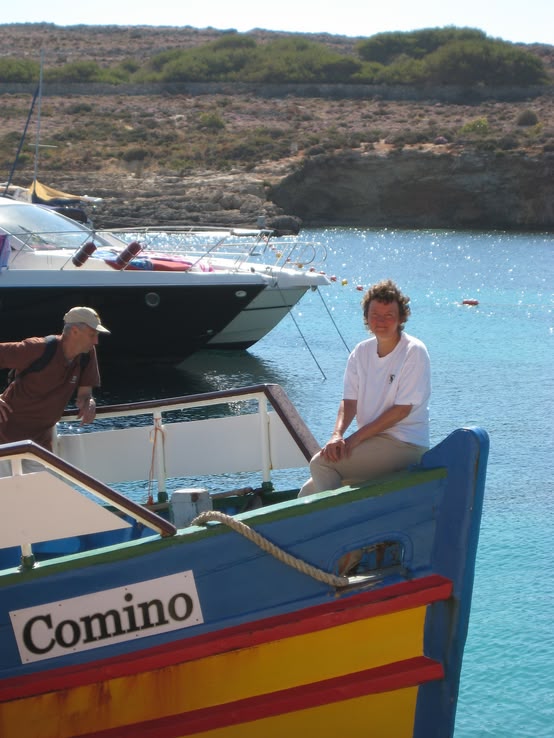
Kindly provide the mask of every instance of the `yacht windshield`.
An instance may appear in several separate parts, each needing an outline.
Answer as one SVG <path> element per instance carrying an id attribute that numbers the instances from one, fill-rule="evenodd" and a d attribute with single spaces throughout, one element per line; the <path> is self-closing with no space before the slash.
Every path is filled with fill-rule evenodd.
<path id="1" fill-rule="evenodd" d="M 55 211 L 46 207 L 15 202 L 6 204 L 2 203 L 0 209 L 0 232 L 11 234 L 11 247 L 17 250 L 25 247 L 35 249 L 68 249 L 75 250 L 87 241 L 93 239 L 97 245 L 109 245 L 108 241 L 100 237 L 90 229 L 78 222 L 61 215 Z"/>

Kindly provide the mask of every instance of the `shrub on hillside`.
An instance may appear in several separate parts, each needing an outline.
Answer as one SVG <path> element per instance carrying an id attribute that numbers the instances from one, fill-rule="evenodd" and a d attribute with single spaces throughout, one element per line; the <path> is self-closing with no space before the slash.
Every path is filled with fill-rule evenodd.
<path id="1" fill-rule="evenodd" d="M 130 163 L 135 162 L 142 162 L 151 157 L 151 152 L 141 147 L 136 147 L 127 149 L 121 153 L 121 159 L 126 162 Z"/>
<path id="2" fill-rule="evenodd" d="M 217 112 L 204 112 L 199 115 L 195 126 L 200 130 L 211 132 L 217 132 L 225 128 L 225 122 Z"/>
<path id="3" fill-rule="evenodd" d="M 519 126 L 525 127 L 538 125 L 539 121 L 538 116 L 534 111 L 528 109 L 521 112 L 517 118 L 516 123 Z"/>
<path id="4" fill-rule="evenodd" d="M 490 128 L 489 123 L 486 117 L 482 117 L 469 121 L 464 125 L 461 128 L 459 132 L 462 136 L 467 135 L 477 135 L 481 136 L 486 135 L 490 132 Z"/>
<path id="5" fill-rule="evenodd" d="M 78 115 L 84 113 L 88 113 L 92 112 L 94 108 L 90 103 L 82 102 L 78 102 L 70 105 L 66 108 L 66 112 L 70 115 Z"/>
<path id="6" fill-rule="evenodd" d="M 49 81 L 60 82 L 85 83 L 112 83 L 116 84 L 128 80 L 128 74 L 124 73 L 121 67 L 117 68 L 103 68 L 94 61 L 80 60 L 80 61 L 67 64 L 60 68 L 46 70 L 45 75 L 45 79 Z"/>
<path id="7" fill-rule="evenodd" d="M 32 61 L 13 58 L 0 59 L 0 83 L 20 83 L 37 82 L 39 77 L 39 64 Z"/>
<path id="8" fill-rule="evenodd" d="M 520 143 L 516 135 L 512 134 L 507 134 L 499 139 L 497 144 L 499 149 L 504 150 L 513 150 L 519 147 Z"/>
<path id="9" fill-rule="evenodd" d="M 501 40 L 489 38 L 478 29 L 446 27 L 404 33 L 400 32 L 382 33 L 359 42 L 355 47 L 363 61 L 384 65 L 379 80 L 386 84 L 412 84 L 424 81 L 436 84 L 489 85 L 525 85 L 546 84 L 547 77 L 542 60 L 536 56 Z M 419 62 L 421 66 L 415 66 L 413 62 Z"/>
<path id="10" fill-rule="evenodd" d="M 118 84 L 130 82 L 141 84 L 153 82 L 252 82 L 272 84 L 303 83 L 326 84 L 381 84 L 388 85 L 451 84 L 472 86 L 479 85 L 529 85 L 546 84 L 548 79 L 542 59 L 512 44 L 496 39 L 491 39 L 478 29 L 447 27 L 408 32 L 398 32 L 379 34 L 363 40 L 355 46 L 358 56 L 337 51 L 328 44 L 316 42 L 300 34 L 269 36 L 269 41 L 257 42 L 253 35 L 228 32 L 213 41 L 183 48 L 172 48 L 154 55 L 143 64 L 129 57 L 112 66 L 101 66 L 83 53 L 81 60 L 45 70 L 45 79 L 49 81 Z M 0 63 L 0 82 L 28 82 L 39 79 L 39 64 L 27 60 L 3 59 Z"/>
<path id="11" fill-rule="evenodd" d="M 507 43 L 499 41 L 453 41 L 441 47 L 425 58 L 428 81 L 438 84 L 476 85 L 481 84 L 493 86 L 504 85 L 527 85 L 544 84 L 547 80 L 543 65 L 540 59 Z"/>
<path id="12" fill-rule="evenodd" d="M 388 65 L 392 64 L 400 57 L 404 56 L 416 59 L 421 59 L 439 48 L 452 41 L 471 40 L 481 40 L 486 38 L 485 33 L 479 29 L 446 27 L 425 29 L 409 32 L 387 32 L 377 34 L 356 44 L 356 51 L 363 60 Z"/>

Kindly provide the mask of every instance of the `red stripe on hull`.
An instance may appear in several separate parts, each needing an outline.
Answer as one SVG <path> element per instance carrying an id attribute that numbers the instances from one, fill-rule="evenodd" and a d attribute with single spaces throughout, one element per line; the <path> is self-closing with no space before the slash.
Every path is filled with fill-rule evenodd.
<path id="1" fill-rule="evenodd" d="M 80 738 L 175 738 L 268 718 L 283 714 L 317 707 L 331 703 L 344 701 L 368 695 L 411 687 L 445 677 L 441 664 L 421 656 L 412 659 L 283 691 L 176 715 L 158 720 L 81 735 Z"/>
<path id="2" fill-rule="evenodd" d="M 432 575 L 421 579 L 405 582 L 382 589 L 366 592 L 302 610 L 256 621 L 132 653 L 93 662 L 49 670 L 26 676 L 12 678 L 0 685 L 0 702 L 96 683 L 188 662 L 225 652 L 326 629 L 330 627 L 426 605 L 436 601 L 448 599 L 452 592 L 452 581 L 438 575 Z"/>

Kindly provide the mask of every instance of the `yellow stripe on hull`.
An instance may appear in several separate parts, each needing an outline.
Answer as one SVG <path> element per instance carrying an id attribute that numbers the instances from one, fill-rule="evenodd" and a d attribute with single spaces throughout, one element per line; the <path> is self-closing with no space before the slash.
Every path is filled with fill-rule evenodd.
<path id="1" fill-rule="evenodd" d="M 354 673 L 422 655 L 425 606 L 343 624 L 322 630 L 261 643 L 252 647 L 229 651 L 129 676 L 107 679 L 101 683 L 82 686 L 22 699 L 0 705 L 0 734 L 5 738 L 70 738 L 82 733 L 95 732 L 159 719 L 168 716 L 229 703 Z M 345 712 L 344 703 L 306 710 L 306 718 L 300 713 L 267 718 L 269 731 L 283 719 L 280 735 L 289 730 L 287 720 L 301 721 L 313 725 L 309 712 L 314 709 L 323 711 L 316 721 L 338 720 L 344 729 Z M 242 724 L 222 734 L 221 729 L 204 734 L 247 737 Z M 386 698 L 385 694 L 362 698 L 378 702 Z M 363 735 L 386 736 L 372 728 Z M 367 703 L 364 704 L 364 724 L 368 730 Z M 279 733 L 266 733 L 265 725 L 257 735 L 271 736 Z M 395 696 L 393 712 L 400 711 Z M 393 738 L 401 738 L 405 733 L 395 732 Z M 348 730 L 349 738 L 359 734 Z M 359 700 L 355 699 L 352 707 L 354 711 Z M 375 708 L 376 715 L 381 714 L 381 708 Z M 415 695 L 418 690 L 406 690 Z M 384 714 L 390 713 L 390 704 Z"/>
<path id="2" fill-rule="evenodd" d="M 296 738 L 303 736 L 310 738 L 314 735 L 314 725 L 317 725 L 317 738 L 337 738 L 342 735 L 351 738 L 412 738 L 418 689 L 414 687 L 385 693 L 366 696 L 253 721 L 202 732 L 194 733 L 195 738 L 263 738 Z M 189 733 L 175 738 L 191 738 Z"/>

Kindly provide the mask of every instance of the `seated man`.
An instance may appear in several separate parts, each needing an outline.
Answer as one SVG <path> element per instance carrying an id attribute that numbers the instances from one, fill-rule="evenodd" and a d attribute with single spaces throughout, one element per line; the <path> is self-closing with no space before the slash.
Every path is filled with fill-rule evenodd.
<path id="1" fill-rule="evenodd" d="M 429 419 L 428 404 L 431 392 L 429 355 L 425 346 L 421 341 L 403 332 L 403 327 L 410 314 L 409 300 L 391 280 L 385 280 L 371 287 L 362 300 L 364 322 L 374 336 L 357 345 L 349 356 L 344 377 L 344 392 L 331 438 L 310 462 L 311 478 L 302 487 L 299 497 L 340 487 L 346 479 L 349 483 L 363 482 L 393 471 L 404 469 L 418 462 L 429 446 Z M 343 436 L 356 416 L 358 429 L 346 438 Z"/>

